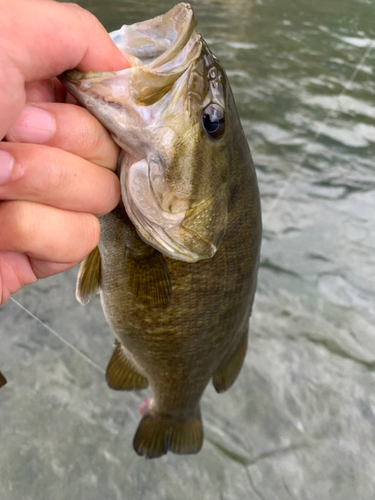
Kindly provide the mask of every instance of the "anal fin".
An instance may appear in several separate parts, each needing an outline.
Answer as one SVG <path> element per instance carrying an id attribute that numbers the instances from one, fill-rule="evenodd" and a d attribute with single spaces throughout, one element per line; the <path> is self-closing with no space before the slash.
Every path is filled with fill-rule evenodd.
<path id="1" fill-rule="evenodd" d="M 126 260 L 127 279 L 129 287 L 138 302 L 151 308 L 166 308 L 170 305 L 172 298 L 172 288 L 170 279 L 168 266 L 162 254 L 155 250 L 151 251 L 145 255 L 139 255 L 127 249 Z"/>
<path id="2" fill-rule="evenodd" d="M 244 359 L 246 355 L 248 342 L 248 325 L 242 334 L 242 335 L 239 343 L 235 351 L 229 359 L 224 362 L 214 374 L 212 380 L 215 390 L 219 393 L 226 391 L 235 381 L 242 367 Z"/>
<path id="3" fill-rule="evenodd" d="M 0 372 L 0 388 L 4 386 L 5 384 L 6 386 L 7 380 L 4 375 L 3 375 L 1 371 Z"/>
<path id="4" fill-rule="evenodd" d="M 198 408 L 196 415 L 184 420 L 178 420 L 170 416 L 156 413 L 146 413 L 139 424 L 133 443 L 134 448 L 138 455 L 144 456 L 147 458 L 156 458 L 170 451 L 177 454 L 192 454 L 200 452 L 203 442 L 203 427 L 200 412 Z"/>
<path id="5" fill-rule="evenodd" d="M 147 378 L 137 372 L 137 371 L 128 359 L 120 342 L 116 338 L 115 343 L 115 349 L 108 365 L 106 372 L 106 380 L 109 387 L 115 390 L 138 390 L 148 388 L 148 382 Z"/>
<path id="6" fill-rule="evenodd" d="M 100 273 L 101 259 L 98 247 L 95 247 L 90 253 L 82 262 L 80 268 L 77 280 L 76 291 L 76 298 L 82 305 L 86 305 L 99 290 L 100 280 Z"/>

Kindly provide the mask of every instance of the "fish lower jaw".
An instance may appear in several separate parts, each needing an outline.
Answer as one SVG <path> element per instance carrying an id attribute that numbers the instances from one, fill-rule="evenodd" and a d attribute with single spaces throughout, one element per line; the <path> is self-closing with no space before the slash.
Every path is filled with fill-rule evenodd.
<path id="1" fill-rule="evenodd" d="M 193 263 L 208 257 L 200 255 L 185 248 L 170 238 L 164 228 L 156 227 L 155 226 L 151 227 L 146 223 L 148 230 L 144 229 L 143 225 L 134 223 L 138 234 L 145 243 L 153 247 L 164 255 L 176 260 L 191 263 Z M 129 214 L 130 218 L 133 220 L 131 215 Z"/>
<path id="2" fill-rule="evenodd" d="M 182 242 L 179 242 L 179 236 L 186 230 L 180 226 L 184 219 L 180 217 L 176 224 L 166 224 L 162 226 L 156 223 L 153 219 L 148 217 L 133 204 L 129 204 L 128 200 L 124 199 L 124 203 L 126 211 L 134 225 L 140 238 L 147 244 L 151 246 L 163 254 L 173 259 L 189 263 L 193 263 L 202 260 L 212 258 L 219 247 L 214 244 L 205 240 L 199 235 L 195 233 L 195 243 L 190 239 L 191 233 L 188 240 L 189 246 L 193 244 L 200 252 L 190 248 Z M 184 237 L 186 241 L 186 235 Z"/>
<path id="3" fill-rule="evenodd" d="M 135 206 L 131 206 L 125 201 L 125 207 L 128 214 L 135 227 L 140 238 L 147 244 L 153 247 L 161 253 L 173 259 L 189 263 L 193 263 L 202 260 L 212 258 L 217 251 L 218 247 L 211 243 L 204 240 L 198 235 L 196 235 L 196 247 L 201 249 L 201 251 L 194 251 L 178 241 L 179 231 L 183 230 L 179 223 L 175 225 L 161 226 L 149 219 L 140 211 Z"/>

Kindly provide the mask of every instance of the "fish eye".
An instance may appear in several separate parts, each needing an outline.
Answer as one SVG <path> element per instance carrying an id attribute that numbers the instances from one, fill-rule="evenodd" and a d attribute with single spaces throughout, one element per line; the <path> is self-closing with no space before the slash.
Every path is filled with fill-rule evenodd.
<path id="1" fill-rule="evenodd" d="M 201 122 L 204 129 L 207 135 L 211 138 L 215 140 L 219 139 L 223 136 L 225 129 L 225 117 L 224 110 L 219 106 L 214 104 L 210 104 L 202 111 L 201 116 Z"/>

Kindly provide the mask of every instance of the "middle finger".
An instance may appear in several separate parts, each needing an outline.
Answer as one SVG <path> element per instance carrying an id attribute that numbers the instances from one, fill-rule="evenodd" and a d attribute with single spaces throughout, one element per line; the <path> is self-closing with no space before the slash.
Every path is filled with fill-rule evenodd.
<path id="1" fill-rule="evenodd" d="M 115 173 L 107 168 L 103 168 L 80 157 L 60 149 L 47 146 L 31 144 L 14 144 L 7 142 L 0 142 L 0 153 L 6 152 L 5 154 L 0 154 L 0 166 L 7 161 L 6 153 L 13 159 L 13 166 L 8 161 L 7 168 L 0 169 L 4 173 L 0 178 L 0 200 L 7 200 L 32 201 L 71 211 L 88 212 L 99 216 L 109 212 L 117 205 L 120 197 L 119 181 Z M 5 173 L 9 172 L 7 180 Z"/>
<path id="2" fill-rule="evenodd" d="M 82 157 L 92 162 L 112 170 L 116 169 L 119 148 L 111 138 L 109 132 L 85 108 L 72 104 L 47 102 L 41 103 L 33 102 L 26 105 L 6 136 L 6 140 L 10 142 L 43 144 L 61 149 Z"/>

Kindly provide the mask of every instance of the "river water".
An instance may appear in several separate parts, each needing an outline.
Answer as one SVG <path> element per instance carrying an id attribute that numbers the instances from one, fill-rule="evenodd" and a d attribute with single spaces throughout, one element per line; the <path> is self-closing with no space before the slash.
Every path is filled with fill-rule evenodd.
<path id="1" fill-rule="evenodd" d="M 5 500 L 124 500 L 245 500 L 373 500 L 375 496 L 375 282 L 375 165 L 375 64 L 374 1 L 358 0 L 207 0 L 193 1 L 200 31 L 227 70 L 257 169 L 263 206 L 264 234 L 258 290 L 253 313 L 248 354 L 241 376 L 228 393 L 219 396 L 209 387 L 202 401 L 206 439 L 202 451 L 196 456 L 168 456 L 150 462 L 140 458 L 132 451 L 132 439 L 139 419 L 137 408 L 144 395 L 110 392 L 102 374 L 112 351 L 112 334 L 102 314 L 98 298 L 83 309 L 74 299 L 76 269 L 23 289 L 0 309 L 1 368 L 10 383 L 0 393 L 0 499 Z M 109 30 L 163 13 L 174 5 L 172 1 L 87 1 L 78 2 L 97 16 Z M 53 331 L 78 349 L 80 353 L 54 335 Z"/>

